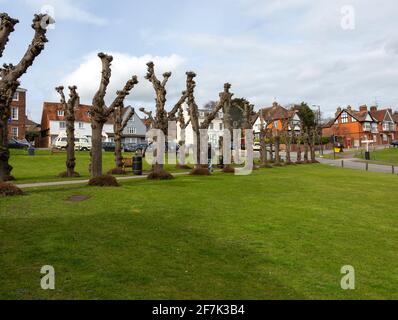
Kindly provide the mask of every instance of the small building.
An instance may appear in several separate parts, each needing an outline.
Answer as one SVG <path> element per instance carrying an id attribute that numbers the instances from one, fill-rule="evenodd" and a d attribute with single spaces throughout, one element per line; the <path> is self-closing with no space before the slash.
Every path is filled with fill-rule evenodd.
<path id="1" fill-rule="evenodd" d="M 122 143 L 127 144 L 140 144 L 146 142 L 146 137 L 147 127 L 143 120 L 139 116 L 136 112 L 128 122 L 126 127 L 123 132 Z M 128 114 L 128 111 L 132 109 L 132 107 L 127 107 L 122 110 L 123 117 L 123 121 L 125 120 Z M 107 133 L 109 143 L 110 142 L 114 142 L 114 131 L 113 128 L 111 133 Z"/>
<path id="2" fill-rule="evenodd" d="M 325 137 L 336 137 L 344 146 L 346 148 L 360 147 L 362 145 L 362 141 L 370 141 L 372 140 L 377 141 L 379 133 L 378 122 L 372 115 L 366 106 L 361 106 L 358 111 L 353 109 L 350 105 L 346 108 L 338 108 L 335 115 L 335 118 L 323 127 L 322 134 Z"/>
<path id="3" fill-rule="evenodd" d="M 396 135 L 397 127 L 393 117 L 393 113 L 391 108 L 377 110 L 379 108 L 375 106 L 370 108 L 370 113 L 374 119 L 378 122 L 378 134 L 374 135 L 373 139 L 377 145 L 388 145 L 396 139 Z"/>
<path id="4" fill-rule="evenodd" d="M 254 133 L 257 140 L 260 136 L 261 128 L 262 123 L 261 122 L 263 118 L 264 122 L 264 125 L 267 125 L 267 129 L 272 130 L 273 135 L 277 132 L 288 131 L 290 132 L 292 129 L 290 125 L 286 125 L 286 123 L 293 121 L 294 125 L 295 126 L 293 130 L 298 133 L 300 132 L 300 120 L 297 110 L 289 110 L 283 107 L 276 102 L 274 102 L 272 107 L 268 107 L 260 109 L 260 113 L 263 117 L 258 117 L 254 125 Z"/>
<path id="5" fill-rule="evenodd" d="M 60 134 L 66 134 L 66 121 L 64 109 L 61 103 L 44 102 L 43 107 L 41 123 L 41 129 L 40 148 L 50 148 L 54 145 L 55 141 Z M 75 134 L 78 136 L 86 136 L 91 142 L 92 133 L 90 116 L 89 114 L 90 106 L 79 104 L 78 108 L 75 111 Z M 109 120 L 104 126 L 103 131 L 103 140 L 106 142 L 110 142 L 108 133 L 113 134 L 113 121 Z"/>
<path id="6" fill-rule="evenodd" d="M 9 120 L 8 127 L 8 135 L 9 139 L 14 138 L 18 140 L 22 140 L 25 139 L 26 125 L 26 95 L 27 91 L 26 89 L 18 88 L 13 97 L 11 104 L 11 116 Z"/>

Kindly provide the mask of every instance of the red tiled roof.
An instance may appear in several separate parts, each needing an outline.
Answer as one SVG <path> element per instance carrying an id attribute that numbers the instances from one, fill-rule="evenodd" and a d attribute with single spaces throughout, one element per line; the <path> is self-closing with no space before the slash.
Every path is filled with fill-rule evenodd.
<path id="1" fill-rule="evenodd" d="M 265 120 L 269 122 L 272 121 L 282 120 L 290 118 L 291 116 L 289 111 L 283 107 L 275 103 L 272 107 L 264 108 L 260 110 L 264 119 Z"/>
<path id="2" fill-rule="evenodd" d="M 62 117 L 58 116 L 58 111 L 62 111 L 63 109 L 62 104 L 60 103 L 44 102 L 43 110 L 43 114 L 47 115 L 49 121 L 64 121 L 66 117 L 62 116 Z M 75 111 L 75 121 L 77 122 L 81 122 L 90 123 L 91 121 L 90 117 L 88 113 L 90 109 L 91 106 L 87 105 L 80 104 L 78 108 Z M 113 120 L 111 116 L 107 123 L 108 124 L 113 124 Z"/>

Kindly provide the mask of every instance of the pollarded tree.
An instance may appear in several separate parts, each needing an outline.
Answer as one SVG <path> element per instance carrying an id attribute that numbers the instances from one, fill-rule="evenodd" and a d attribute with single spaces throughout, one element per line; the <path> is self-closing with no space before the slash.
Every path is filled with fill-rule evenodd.
<path id="1" fill-rule="evenodd" d="M 186 165 L 186 152 L 185 148 L 186 138 L 185 131 L 191 122 L 191 121 L 190 117 L 187 122 L 184 115 L 184 110 L 182 106 L 181 105 L 178 112 L 178 116 L 177 120 L 179 124 L 180 128 L 180 141 L 178 142 L 180 147 L 179 152 L 179 156 L 178 160 L 177 169 L 192 169 L 190 166 Z"/>
<path id="2" fill-rule="evenodd" d="M 63 178 L 80 177 L 79 173 L 75 172 L 76 161 L 75 152 L 75 111 L 79 105 L 79 96 L 77 92 L 77 87 L 73 86 L 69 87 L 70 95 L 67 102 L 64 93 L 64 88 L 65 87 L 61 86 L 54 89 L 59 93 L 61 97 L 60 101 L 64 111 L 66 120 L 67 145 L 66 150 L 67 148 L 66 172 L 61 173 L 59 176 Z"/>
<path id="3" fill-rule="evenodd" d="M 269 132 L 272 131 L 268 128 L 270 123 L 265 119 L 264 114 L 262 110 L 259 111 L 260 123 L 260 162 L 262 163 L 259 165 L 263 168 L 272 168 L 268 160 L 267 145 L 267 140 L 269 137 Z"/>
<path id="4" fill-rule="evenodd" d="M 166 86 L 172 74 L 170 71 L 163 74 L 163 80 L 161 81 L 158 79 L 155 73 L 155 66 L 153 62 L 149 62 L 147 65 L 147 72 L 146 79 L 151 82 L 156 95 L 156 110 L 155 117 L 152 117 L 152 129 L 159 130 L 167 137 L 168 131 L 168 121 L 176 121 L 176 115 L 180 108 L 187 98 L 186 92 L 183 92 L 180 99 L 170 112 L 166 112 L 167 93 Z M 173 176 L 164 169 L 164 164 L 157 161 L 153 166 L 151 174 L 147 178 L 151 180 L 158 180 L 156 179 L 164 180 L 173 179 Z M 139 109 L 148 115 L 150 112 L 143 109 Z M 156 136 L 153 141 L 158 141 Z"/>
<path id="5" fill-rule="evenodd" d="M 32 64 L 36 58 L 43 50 L 46 42 L 48 42 L 46 35 L 48 25 L 53 23 L 53 19 L 47 15 L 35 15 L 33 21 L 32 27 L 35 31 L 33 39 L 27 50 L 18 64 L 14 66 L 13 64 L 4 64 L 0 71 L 0 182 L 14 180 L 11 175 L 12 167 L 9 163 L 10 154 L 8 148 L 8 122 L 11 115 L 11 103 L 14 95 L 20 84 L 19 80 Z M 5 13 L 0 13 L 0 57 L 2 57 L 7 43 L 8 43 L 10 34 L 15 30 L 15 26 L 19 21 L 10 17 Z"/>
<path id="6" fill-rule="evenodd" d="M 138 82 L 136 75 L 129 79 L 121 91 L 117 91 L 117 96 L 109 107 L 106 106 L 105 101 L 106 92 L 111 78 L 111 62 L 113 61 L 113 57 L 103 53 L 99 53 L 98 56 L 101 60 L 102 64 L 102 74 L 99 88 L 93 99 L 92 105 L 89 112 L 91 117 L 92 137 L 91 164 L 90 163 L 91 178 L 90 185 L 97 185 L 112 184 L 117 185 L 116 179 L 112 178 L 109 176 L 103 176 L 102 155 L 102 134 L 104 125 L 115 110 L 118 107 L 123 104 L 125 98 L 129 95 L 131 91 Z"/>
<path id="7" fill-rule="evenodd" d="M 122 144 L 123 131 L 124 131 L 128 124 L 128 123 L 135 114 L 135 110 L 130 106 L 125 110 L 123 103 L 116 107 L 113 115 L 114 125 L 114 129 L 115 139 L 114 137 L 115 145 L 115 168 L 109 171 L 108 174 L 116 174 L 121 175 L 126 173 L 123 168 Z"/>
<path id="8" fill-rule="evenodd" d="M 187 72 L 187 83 L 188 103 L 188 107 L 191 123 L 196 139 L 195 144 L 196 142 L 195 166 L 194 170 L 190 173 L 193 175 L 210 175 L 210 170 L 209 172 L 208 166 L 203 164 L 202 153 L 207 160 L 208 152 L 207 144 L 202 146 L 202 142 L 201 131 L 209 129 L 210 125 L 215 119 L 224 106 L 227 100 L 233 96 L 229 92 L 231 85 L 226 83 L 224 86 L 224 92 L 220 93 L 220 100 L 207 115 L 204 120 L 200 125 L 199 120 L 199 109 L 196 103 L 194 95 L 194 91 L 197 83 L 193 80 L 197 75 L 193 72 Z M 204 149 L 202 148 L 207 147 Z"/>

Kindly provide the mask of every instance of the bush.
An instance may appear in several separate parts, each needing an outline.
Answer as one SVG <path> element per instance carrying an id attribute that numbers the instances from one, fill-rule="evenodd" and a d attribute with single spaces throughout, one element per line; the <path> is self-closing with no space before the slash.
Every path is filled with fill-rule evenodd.
<path id="1" fill-rule="evenodd" d="M 14 185 L 9 183 L 0 183 L 0 197 L 17 196 L 23 195 L 23 191 Z"/>
<path id="2" fill-rule="evenodd" d="M 120 186 L 115 177 L 114 177 L 110 175 L 106 175 L 96 178 L 94 178 L 89 181 L 89 185 L 91 186 L 106 187 L 118 187 Z"/>

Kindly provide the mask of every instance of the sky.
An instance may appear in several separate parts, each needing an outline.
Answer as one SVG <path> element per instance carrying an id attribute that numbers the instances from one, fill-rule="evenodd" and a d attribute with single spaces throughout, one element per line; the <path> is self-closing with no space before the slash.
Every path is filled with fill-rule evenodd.
<path id="1" fill-rule="evenodd" d="M 271 106 L 274 100 L 283 105 L 305 101 L 312 106 L 320 106 L 325 116 L 333 115 L 337 107 L 350 105 L 356 107 L 364 104 L 398 108 L 398 18 L 398 5 L 395 0 L 338 0 L 334 1 L 320 0 L 143 0 L 0 0 L 0 11 L 20 20 L 1 59 L 1 63 L 18 63 L 34 34 L 30 26 L 34 12 L 50 12 L 57 22 L 48 32 L 46 48 L 21 80 L 22 87 L 28 90 L 27 105 L 29 117 L 40 123 L 43 101 L 59 101 L 54 88 L 59 85 L 77 85 L 82 103 L 90 104 L 99 84 L 101 65 L 96 53 L 103 52 L 113 55 L 112 76 L 106 100 L 111 104 L 117 92 L 132 75 L 137 75 L 140 82 L 124 103 L 137 108 L 154 109 L 154 90 L 144 77 L 147 61 L 154 61 L 158 76 L 167 71 L 174 73 L 168 84 L 168 110 L 177 101 L 185 87 L 185 72 L 193 70 L 198 74 L 196 96 L 199 106 L 211 100 L 217 100 L 225 82 L 231 83 L 235 97 L 245 97 L 258 108 Z"/>

